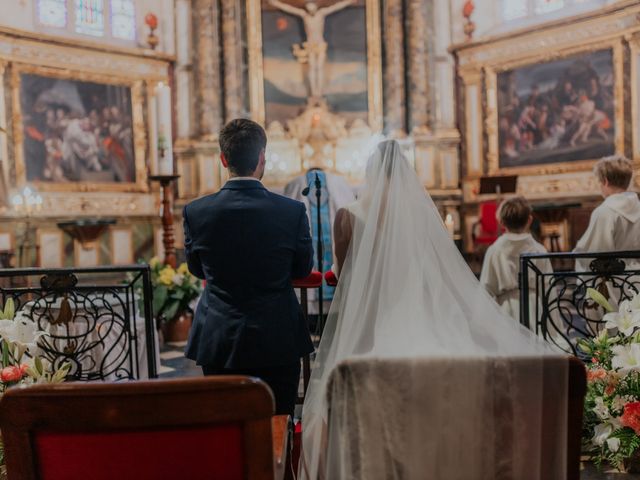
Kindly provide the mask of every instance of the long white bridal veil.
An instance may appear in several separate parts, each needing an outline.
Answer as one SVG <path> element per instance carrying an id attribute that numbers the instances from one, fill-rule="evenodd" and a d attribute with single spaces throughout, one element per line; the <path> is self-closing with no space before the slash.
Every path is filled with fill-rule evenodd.
<path id="1" fill-rule="evenodd" d="M 551 348 L 503 313 L 477 281 L 447 233 L 439 213 L 395 141 L 382 141 L 368 161 L 365 187 L 358 201 L 349 208 L 353 230 L 352 239 L 316 358 L 302 416 L 303 441 L 299 469 L 299 479 L 393 479 L 472 480 L 476 479 L 551 480 L 566 478 L 566 436 L 567 366 Z M 350 395 L 328 400 L 340 379 L 335 376 L 336 365 L 355 360 L 372 368 L 343 381 Z M 526 374 L 512 365 L 527 364 Z M 549 374 L 548 359 L 558 361 Z M 383 374 L 375 365 L 386 365 Z M 549 401 L 561 408 L 549 408 Z"/>

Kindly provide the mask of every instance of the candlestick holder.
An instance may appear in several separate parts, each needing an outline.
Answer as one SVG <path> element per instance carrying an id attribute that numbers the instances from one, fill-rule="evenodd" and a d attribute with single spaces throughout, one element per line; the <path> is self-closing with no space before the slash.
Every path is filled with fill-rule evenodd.
<path id="1" fill-rule="evenodd" d="M 163 232 L 163 243 L 165 256 L 164 259 L 164 264 L 169 265 L 175 269 L 177 265 L 177 260 L 175 246 L 173 213 L 174 199 L 172 183 L 180 177 L 180 175 L 150 175 L 149 180 L 155 182 L 159 182 L 161 189 L 161 204 L 160 215 L 162 220 Z"/>

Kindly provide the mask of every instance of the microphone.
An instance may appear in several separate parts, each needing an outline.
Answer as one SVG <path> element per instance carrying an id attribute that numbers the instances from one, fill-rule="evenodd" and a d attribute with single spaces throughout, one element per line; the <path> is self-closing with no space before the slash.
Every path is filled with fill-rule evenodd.
<path id="1" fill-rule="evenodd" d="M 310 184 L 302 190 L 302 195 L 304 196 L 308 196 L 310 192 Z"/>

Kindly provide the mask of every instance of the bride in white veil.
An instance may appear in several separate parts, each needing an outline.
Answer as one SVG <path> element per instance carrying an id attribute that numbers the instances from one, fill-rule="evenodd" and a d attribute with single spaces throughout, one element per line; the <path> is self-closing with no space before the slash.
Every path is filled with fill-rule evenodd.
<path id="1" fill-rule="evenodd" d="M 358 201 L 346 208 L 336 218 L 335 234 L 339 270 L 339 282 L 316 358 L 302 416 L 303 439 L 298 478 L 340 480 L 349 478 L 374 479 L 483 479 L 551 480 L 563 478 L 566 468 L 566 420 L 553 439 L 546 438 L 535 422 L 542 423 L 544 376 L 541 359 L 559 355 L 529 331 L 506 316 L 482 288 L 449 237 L 436 207 L 403 155 L 397 141 L 381 141 L 368 162 L 365 187 Z M 354 392 L 353 402 L 365 405 L 368 412 L 379 412 L 379 418 L 365 420 L 380 423 L 380 438 L 373 439 L 381 453 L 368 460 L 368 470 L 361 466 L 357 475 L 345 453 L 353 425 L 336 425 L 330 417 L 338 407 L 354 409 L 354 405 L 330 405 L 327 398 L 330 375 L 342 361 L 360 359 L 405 361 L 411 365 L 433 361 L 442 368 L 408 368 L 400 379 L 420 418 L 409 418 L 411 409 L 390 412 L 384 401 L 385 391 Z M 511 374 L 506 359 L 518 358 L 540 359 L 539 368 L 533 368 L 525 379 Z M 463 380 L 452 379 L 446 367 L 458 361 L 470 361 L 474 372 Z M 561 404 L 567 400 L 566 372 L 555 372 L 555 401 Z M 493 411 L 499 403 L 515 412 L 508 421 L 494 421 Z M 539 464 L 543 448 L 555 449 L 554 460 L 542 470 Z M 392 442 L 404 442 L 411 453 L 397 454 Z M 522 399 L 527 398 L 527 412 L 519 410 Z M 505 471 L 512 472 L 507 477 L 497 473 Z"/>

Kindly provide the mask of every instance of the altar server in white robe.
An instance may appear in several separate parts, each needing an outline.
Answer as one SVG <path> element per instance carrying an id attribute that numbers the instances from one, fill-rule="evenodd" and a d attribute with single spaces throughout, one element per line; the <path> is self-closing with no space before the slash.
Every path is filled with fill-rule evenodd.
<path id="1" fill-rule="evenodd" d="M 594 173 L 599 181 L 604 201 L 592 212 L 588 228 L 576 245 L 574 252 L 594 252 L 635 251 L 640 250 L 640 202 L 637 193 L 628 191 L 633 175 L 633 167 L 631 161 L 621 156 L 609 156 L 598 161 L 594 167 Z M 576 260 L 576 271 L 589 271 L 589 265 L 592 259 Z M 639 265 L 627 265 L 638 269 Z"/>
<path id="2" fill-rule="evenodd" d="M 536 241 L 529 231 L 532 220 L 532 210 L 530 204 L 522 197 L 514 197 L 503 202 L 498 211 L 499 220 L 506 230 L 487 250 L 485 256 L 481 273 L 480 282 L 494 298 L 507 314 L 519 322 L 520 314 L 520 295 L 518 277 L 520 266 L 520 255 L 526 253 L 547 253 L 545 247 Z M 530 277 L 530 303 L 531 319 L 533 320 L 535 313 L 535 279 Z M 549 260 L 536 260 L 536 266 L 545 273 L 552 272 L 552 268 Z"/>

